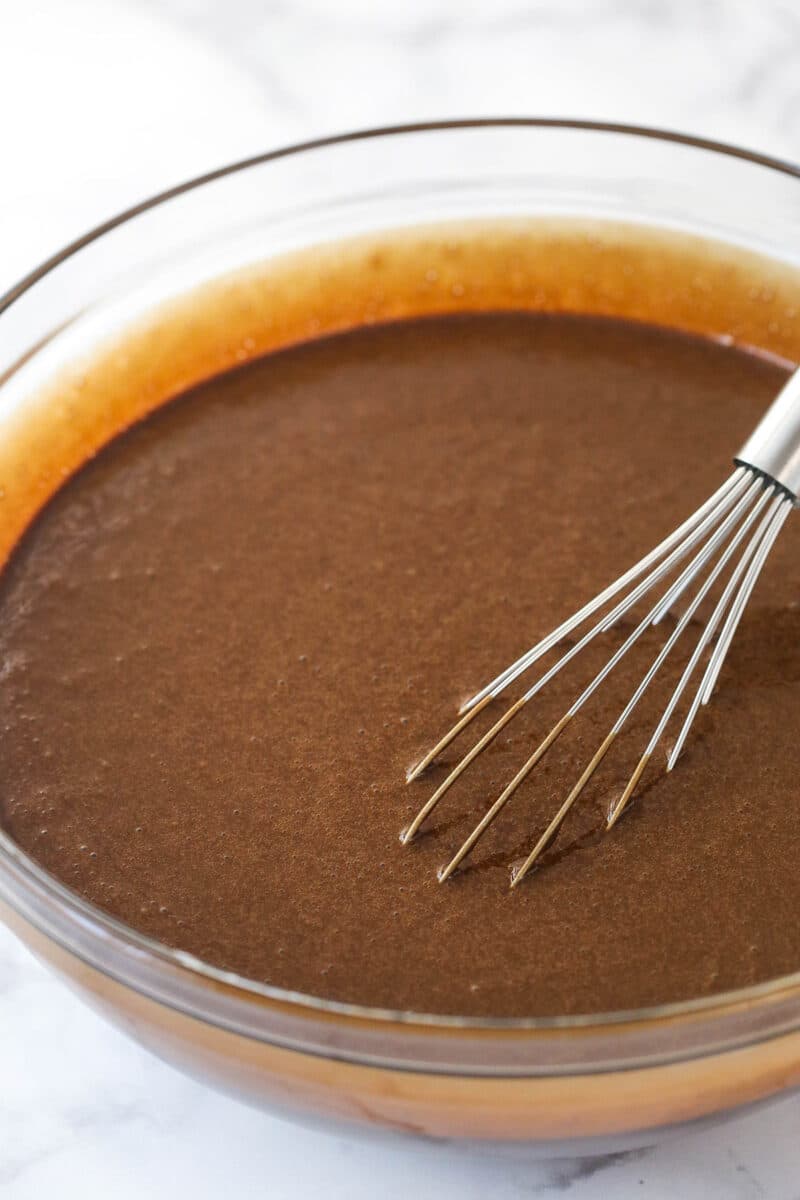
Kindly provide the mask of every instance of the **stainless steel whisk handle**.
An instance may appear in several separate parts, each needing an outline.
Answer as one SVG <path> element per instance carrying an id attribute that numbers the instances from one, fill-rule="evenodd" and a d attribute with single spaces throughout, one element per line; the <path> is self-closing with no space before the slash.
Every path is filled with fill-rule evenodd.
<path id="1" fill-rule="evenodd" d="M 772 478 L 784 487 L 793 497 L 795 505 L 800 505 L 798 498 L 800 491 L 800 369 L 792 375 L 734 459 L 735 464 L 750 467 Z"/>

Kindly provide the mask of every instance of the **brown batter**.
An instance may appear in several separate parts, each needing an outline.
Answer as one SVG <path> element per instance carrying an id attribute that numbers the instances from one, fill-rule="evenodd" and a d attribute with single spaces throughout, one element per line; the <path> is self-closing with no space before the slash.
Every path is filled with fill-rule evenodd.
<path id="1" fill-rule="evenodd" d="M 59 492 L 22 540 L 1 582 L 0 639 L 4 825 L 48 870 L 134 927 L 214 963 L 275 985 L 352 1002 L 447 1013 L 530 1016 L 631 1007 L 713 993 L 800 967 L 797 747 L 800 724 L 800 526 L 789 520 L 740 629 L 713 705 L 699 718 L 679 770 L 649 773 L 633 808 L 609 837 L 598 838 L 609 799 L 619 794 L 681 663 L 672 668 L 579 803 L 541 867 L 514 893 L 507 892 L 511 864 L 526 854 L 623 704 L 659 642 L 651 639 L 618 672 L 505 810 L 457 878 L 440 887 L 435 873 L 622 635 L 612 634 L 554 682 L 447 796 L 417 843 L 404 849 L 397 835 L 468 741 L 461 742 L 423 779 L 406 788 L 404 771 L 451 722 L 460 702 L 684 518 L 728 474 L 731 455 L 785 378 L 781 368 L 738 350 L 635 323 L 562 316 L 472 314 L 366 328 L 271 355 L 195 389 L 117 439 Z"/>

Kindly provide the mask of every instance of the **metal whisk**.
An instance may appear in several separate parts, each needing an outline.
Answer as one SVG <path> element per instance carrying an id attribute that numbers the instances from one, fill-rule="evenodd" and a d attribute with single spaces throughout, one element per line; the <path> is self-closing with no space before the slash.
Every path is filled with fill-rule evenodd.
<path id="1" fill-rule="evenodd" d="M 797 503 L 800 486 L 800 370 L 791 377 L 734 460 L 734 472 L 704 504 L 647 555 L 485 686 L 462 707 L 460 719 L 408 774 L 408 782 L 417 778 L 487 705 L 581 625 L 623 592 L 623 596 L 523 693 L 460 760 L 426 802 L 400 838 L 410 843 L 447 791 L 510 721 L 590 642 L 612 626 L 689 555 L 691 559 L 527 759 L 438 876 L 441 882 L 450 877 L 561 733 L 650 625 L 658 624 L 685 590 L 706 573 L 668 638 L 563 803 L 512 878 L 511 888 L 520 883 L 546 849 L 708 593 L 729 567 L 729 576 L 657 725 L 620 796 L 608 811 L 606 831 L 619 820 L 707 648 L 716 636 L 699 683 L 666 763 L 671 772 L 680 754 L 699 707 L 709 702 L 736 629 L 762 568 L 788 514 Z"/>

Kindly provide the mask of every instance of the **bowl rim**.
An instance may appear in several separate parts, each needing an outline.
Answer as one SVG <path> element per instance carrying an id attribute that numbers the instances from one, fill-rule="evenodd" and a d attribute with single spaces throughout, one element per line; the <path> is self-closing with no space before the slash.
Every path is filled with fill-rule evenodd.
<path id="1" fill-rule="evenodd" d="M 265 1004 L 312 1019 L 342 1019 L 369 1026 L 414 1026 L 420 1030 L 485 1035 L 565 1033 L 635 1025 L 639 1029 L 657 1023 L 710 1018 L 728 1013 L 747 1011 L 768 999 L 779 1003 L 788 993 L 800 995 L 800 970 L 743 988 L 694 999 L 625 1010 L 531 1018 L 473 1017 L 383 1008 L 342 1002 L 269 985 L 214 966 L 186 952 L 165 945 L 101 910 L 45 870 L 0 828 L 0 898 L 47 937 L 92 968 L 146 996 L 224 1027 L 228 1023 L 196 1008 L 175 984 L 187 979 L 209 992 L 216 987 L 246 1003 Z M 41 263 L 0 296 L 0 316 L 48 274 L 84 248 L 135 217 L 214 181 L 276 160 L 346 144 L 390 137 L 469 130 L 514 128 L 549 129 L 643 138 L 741 160 L 800 180 L 800 164 L 717 140 L 649 126 L 578 118 L 509 116 L 435 120 L 366 128 L 296 142 L 238 160 L 182 181 L 125 209 L 76 238 Z M 164 990 L 147 986 L 137 977 L 144 962 L 155 969 L 169 967 L 173 977 Z M 98 957 L 76 944 L 83 939 L 93 944 Z M 122 954 L 122 962 L 108 964 L 109 950 Z M 266 1028 L 257 1035 L 266 1041 L 274 1040 Z M 776 1035 L 763 1031 L 750 1040 Z M 800 1023 L 799 1012 L 791 1027 Z M 79 936 L 73 941 L 71 926 Z"/>

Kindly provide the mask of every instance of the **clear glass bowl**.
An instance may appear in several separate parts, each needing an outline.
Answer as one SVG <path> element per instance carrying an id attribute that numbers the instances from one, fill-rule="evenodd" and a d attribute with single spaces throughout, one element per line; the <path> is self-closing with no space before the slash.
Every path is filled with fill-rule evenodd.
<path id="1" fill-rule="evenodd" d="M 27 944 L 102 1012 L 164 1058 L 250 1101 L 301 1115 L 440 1138 L 458 1137 L 493 1143 L 524 1141 L 546 1153 L 595 1152 L 655 1141 L 664 1131 L 720 1115 L 778 1094 L 800 1082 L 800 973 L 736 993 L 660 1008 L 548 1020 L 466 1020 L 363 1008 L 281 991 L 223 972 L 146 938 L 95 908 L 53 878 L 0 832 L 0 913 Z M 292 147 L 222 169 L 141 204 L 79 240 L 27 277 L 0 302 L 0 468 L 13 462 L 6 451 L 36 402 L 45 422 L 52 419 L 45 384 L 147 313 L 234 268 L 370 231 L 469 218 L 539 217 L 603 219 L 680 230 L 762 254 L 791 269 L 800 268 L 800 170 L 735 148 L 638 128 L 543 120 L 453 122 L 364 132 Z M 0 524 L 0 550 L 8 551 L 25 521 L 13 491 L 26 485 L 17 456 L 19 480 L 10 472 Z M 79 459 L 87 445 L 76 440 L 70 452 Z"/>

